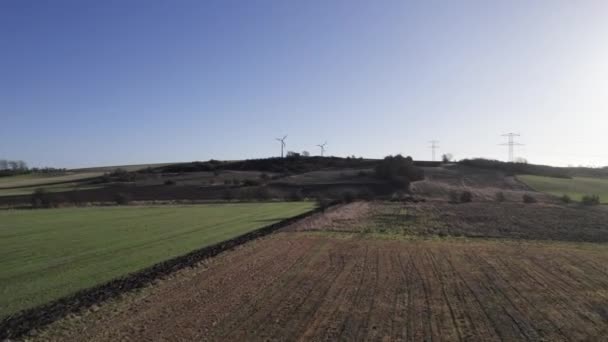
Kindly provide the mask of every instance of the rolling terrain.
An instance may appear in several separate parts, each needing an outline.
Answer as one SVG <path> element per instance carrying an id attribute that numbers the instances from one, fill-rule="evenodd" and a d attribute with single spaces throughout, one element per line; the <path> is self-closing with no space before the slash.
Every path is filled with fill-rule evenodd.
<path id="1" fill-rule="evenodd" d="M 599 195 L 601 203 L 608 204 L 608 178 L 602 178 L 577 177 L 569 178 L 560 178 L 526 175 L 522 175 L 517 178 L 535 190 L 557 196 L 567 195 L 575 201 L 580 201 L 584 195 Z"/>
<path id="2" fill-rule="evenodd" d="M 606 304 L 608 246 L 604 244 L 515 240 L 511 239 L 438 239 L 430 235 L 424 238 L 381 232 L 373 212 L 358 216 L 362 207 L 355 208 L 342 207 L 323 215 L 306 219 L 276 234 L 225 253 L 195 268 L 182 271 L 154 286 L 75 317 L 58 322 L 38 336 L 38 340 L 109 341 L 118 339 L 159 340 L 343 340 L 577 340 L 601 338 L 608 327 Z M 373 229 L 369 231 L 350 231 L 353 222 Z"/>
<path id="3" fill-rule="evenodd" d="M 194 268 L 181 270 L 139 291 L 134 291 L 54 323 L 30 337 L 34 340 L 66 341 L 163 340 L 435 340 L 539 341 L 600 340 L 608 333 L 608 225 L 608 212 L 599 208 L 560 204 L 554 197 L 537 192 L 505 173 L 458 166 L 427 169 L 427 179 L 412 184 L 412 191 L 419 200 L 392 200 L 358 201 L 333 207 L 283 228 L 275 234 L 253 241 L 200 263 Z M 451 203 L 446 195 L 454 191 L 469 191 L 474 195 L 471 203 Z M 522 203 L 523 195 L 535 196 L 537 203 Z M 494 198 L 497 192 L 505 193 L 505 198 L 499 202 Z"/>

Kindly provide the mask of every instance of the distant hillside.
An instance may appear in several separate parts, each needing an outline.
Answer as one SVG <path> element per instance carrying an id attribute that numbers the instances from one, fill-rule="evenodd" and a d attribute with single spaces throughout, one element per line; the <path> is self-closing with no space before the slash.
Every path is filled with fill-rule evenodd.
<path id="1" fill-rule="evenodd" d="M 212 160 L 203 162 L 199 161 L 187 163 L 173 164 L 154 169 L 157 171 L 168 173 L 190 172 L 230 170 L 233 171 L 258 171 L 274 173 L 285 173 L 296 174 L 327 169 L 363 169 L 374 168 L 380 161 L 380 159 L 374 159 L 330 157 L 325 157 L 315 156 L 309 157 L 297 156 L 282 158 L 278 157 L 261 159 L 253 159 L 237 161 L 224 161 Z M 413 165 L 432 167 L 441 165 L 439 162 L 419 161 L 415 161 Z"/>
<path id="2" fill-rule="evenodd" d="M 473 167 L 498 170 L 505 172 L 511 175 L 534 175 L 561 178 L 583 177 L 602 178 L 608 178 L 608 167 L 600 168 L 574 167 L 558 167 L 524 163 L 503 162 L 501 161 L 479 158 L 475 159 L 466 159 L 459 162 L 460 164 Z"/>
<path id="3" fill-rule="evenodd" d="M 373 167 L 377 164 L 378 160 L 355 158 L 323 157 L 315 156 L 313 157 L 296 157 L 256 159 L 237 161 L 221 161 L 213 160 L 202 162 L 194 162 L 168 165 L 157 169 L 163 172 L 173 173 L 184 172 L 192 172 L 224 170 L 241 171 L 259 171 L 277 173 L 301 173 L 315 171 L 330 168 L 369 168 Z"/>

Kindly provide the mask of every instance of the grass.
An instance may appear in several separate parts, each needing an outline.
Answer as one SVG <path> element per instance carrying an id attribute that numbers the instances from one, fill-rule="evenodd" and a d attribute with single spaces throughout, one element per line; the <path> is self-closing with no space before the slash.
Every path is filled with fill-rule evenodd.
<path id="1" fill-rule="evenodd" d="M 54 174 L 48 174 L 36 173 L 4 177 L 0 177 L 0 189 L 40 186 L 61 183 L 80 181 L 101 176 L 104 173 L 98 172 L 82 172 L 80 173 Z"/>
<path id="2" fill-rule="evenodd" d="M 147 267 L 159 262 L 245 233 L 313 209 L 313 202 L 272 203 L 215 204 L 191 206 L 75 208 L 40 210 L 8 210 L 0 212 L 0 318 L 18 311 L 48 302 L 77 291 Z"/>
<path id="3" fill-rule="evenodd" d="M 85 184 L 77 182 L 71 182 L 69 183 L 53 184 L 41 186 L 36 186 L 22 187 L 7 189 L 2 189 L 0 186 L 0 197 L 8 196 L 25 195 L 29 195 L 34 193 L 36 189 L 40 188 L 44 188 L 47 192 L 64 192 L 78 190 L 84 190 L 95 189 L 100 188 L 104 186 L 103 184 Z"/>
<path id="4" fill-rule="evenodd" d="M 577 177 L 570 179 L 528 175 L 521 175 L 516 177 L 537 191 L 543 192 L 558 196 L 566 195 L 570 196 L 573 200 L 580 201 L 583 195 L 595 194 L 600 196 L 601 202 L 605 204 L 608 203 L 608 179 Z"/>

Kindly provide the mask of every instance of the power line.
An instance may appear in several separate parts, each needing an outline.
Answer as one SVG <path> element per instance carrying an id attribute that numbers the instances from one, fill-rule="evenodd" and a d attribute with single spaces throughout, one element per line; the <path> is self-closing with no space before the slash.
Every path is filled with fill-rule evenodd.
<path id="1" fill-rule="evenodd" d="M 432 161 L 435 161 L 436 157 L 436 149 L 440 148 L 439 147 L 437 144 L 440 142 L 436 140 L 432 140 L 428 142 L 432 143 L 431 144 L 430 148 L 432 149 Z"/>
<path id="2" fill-rule="evenodd" d="M 510 162 L 514 162 L 514 146 L 522 146 L 524 145 L 517 142 L 515 142 L 515 137 L 519 137 L 520 135 L 521 134 L 513 133 L 507 133 L 500 136 L 504 136 L 508 137 L 508 142 L 506 143 L 501 144 L 501 145 L 506 146 L 508 146 L 508 161 Z"/>

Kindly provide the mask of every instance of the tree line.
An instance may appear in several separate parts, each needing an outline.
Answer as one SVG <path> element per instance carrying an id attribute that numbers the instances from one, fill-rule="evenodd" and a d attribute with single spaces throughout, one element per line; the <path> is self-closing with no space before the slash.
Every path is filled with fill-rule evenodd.
<path id="1" fill-rule="evenodd" d="M 22 174 L 37 173 L 52 173 L 65 172 L 67 169 L 60 169 L 48 167 L 39 168 L 35 167 L 30 169 L 25 161 L 19 160 L 14 160 L 0 159 L 0 177 L 5 176 L 10 176 Z"/>

